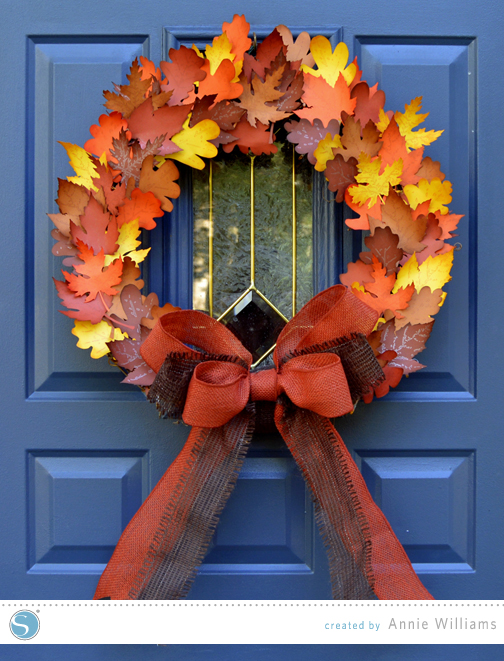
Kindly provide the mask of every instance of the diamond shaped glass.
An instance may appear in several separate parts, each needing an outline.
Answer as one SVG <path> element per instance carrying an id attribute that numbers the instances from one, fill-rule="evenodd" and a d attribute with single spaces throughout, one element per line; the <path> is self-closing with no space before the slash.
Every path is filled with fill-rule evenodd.
<path id="1" fill-rule="evenodd" d="M 232 307 L 220 320 L 240 341 L 247 350 L 252 354 L 254 364 L 271 350 L 286 323 L 284 319 L 270 304 L 255 291 L 251 290 Z"/>

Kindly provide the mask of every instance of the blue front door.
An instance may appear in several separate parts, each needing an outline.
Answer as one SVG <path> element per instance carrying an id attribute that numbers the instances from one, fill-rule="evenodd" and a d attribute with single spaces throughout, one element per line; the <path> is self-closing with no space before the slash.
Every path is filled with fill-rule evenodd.
<path id="1" fill-rule="evenodd" d="M 111 8 L 94 0 L 77 7 L 54 0 L 40 4 L 30 3 L 28 12 L 10 10 L 9 29 L 3 37 L 8 64 L 1 73 L 10 98 L 3 123 L 4 203 L 3 223 L 3 418 L 1 595 L 3 599 L 89 599 L 125 525 L 183 446 L 188 429 L 160 420 L 139 390 L 119 384 L 122 376 L 103 359 L 94 361 L 76 348 L 70 320 L 60 314 L 51 276 L 59 276 L 60 260 L 52 257 L 47 211 L 53 211 L 58 178 L 70 175 L 66 155 L 57 140 L 83 145 L 102 110 L 102 90 L 124 81 L 132 59 L 143 54 L 158 62 L 174 44 L 209 39 L 234 12 L 245 13 L 257 33 L 281 23 L 344 40 L 359 59 L 365 80 L 387 91 L 387 109 L 401 109 L 414 98 L 422 95 L 427 127 L 446 131 L 428 151 L 454 185 L 453 209 L 464 214 L 448 297 L 422 359 L 429 368 L 404 380 L 399 390 L 339 421 L 337 427 L 354 456 L 373 495 L 394 528 L 427 588 L 438 599 L 498 599 L 504 594 L 500 558 L 503 513 L 500 372 L 503 366 L 500 326 L 504 322 L 500 292 L 503 234 L 497 211 L 502 163 L 496 138 L 500 127 L 494 75 L 502 61 L 496 26 L 466 0 L 436 4 L 436 19 L 418 2 L 411 3 L 414 10 L 394 14 L 367 0 L 337 7 L 325 0 L 317 4 L 316 17 L 298 0 L 289 3 L 288 11 L 260 0 L 251 7 L 240 1 L 227 10 L 203 3 L 125 2 Z M 189 598 L 278 599 L 326 599 L 331 597 L 327 562 L 303 480 L 279 436 L 256 438 L 217 531 L 212 548 L 194 584 Z M 190 198 L 187 186 L 173 217 L 167 218 L 151 261 L 150 288 L 175 304 L 190 307 L 191 243 L 187 227 Z M 321 240 L 316 245 L 314 281 L 319 290 L 334 283 L 341 268 L 360 249 L 324 209 L 315 210 Z"/>

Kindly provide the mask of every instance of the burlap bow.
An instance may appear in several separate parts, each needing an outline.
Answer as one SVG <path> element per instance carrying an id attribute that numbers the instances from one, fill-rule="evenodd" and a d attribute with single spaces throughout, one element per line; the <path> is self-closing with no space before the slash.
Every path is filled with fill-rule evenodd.
<path id="1" fill-rule="evenodd" d="M 340 284 L 316 295 L 286 326 L 278 338 L 272 369 L 250 372 L 252 356 L 224 325 L 197 311 L 174 312 L 161 318 L 141 348 L 144 359 L 158 374 L 148 396 L 167 418 L 182 419 L 193 428 L 183 449 L 126 528 L 101 579 L 94 599 L 177 599 L 186 595 L 209 545 L 220 514 L 234 486 L 254 430 L 256 401 L 276 402 L 273 420 L 303 473 L 314 501 L 317 522 L 328 553 L 334 599 L 432 599 L 415 573 L 403 549 L 384 516 L 372 499 L 361 475 L 330 419 L 350 412 L 357 400 L 384 377 L 366 338 L 374 328 L 378 315 Z"/>

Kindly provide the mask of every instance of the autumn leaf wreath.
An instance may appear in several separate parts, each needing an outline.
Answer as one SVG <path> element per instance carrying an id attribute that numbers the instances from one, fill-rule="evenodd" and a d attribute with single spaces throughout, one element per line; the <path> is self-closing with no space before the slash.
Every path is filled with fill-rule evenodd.
<path id="1" fill-rule="evenodd" d="M 425 120 L 419 96 L 401 111 L 385 111 L 385 93 L 361 80 L 362 73 L 343 42 L 333 48 L 327 37 L 302 33 L 296 38 L 281 24 L 257 46 L 249 36 L 250 24 L 237 14 L 204 51 L 184 46 L 169 51 L 170 61 L 156 65 L 144 57 L 132 63 L 127 83 L 104 93 L 107 111 L 90 130 L 92 136 L 83 147 L 63 142 L 76 175 L 59 181 L 58 213 L 50 214 L 55 255 L 64 256 L 64 280 L 54 282 L 81 349 L 91 348 L 92 359 L 108 355 L 127 374 L 123 382 L 138 385 L 165 415 L 193 426 L 185 446 L 125 530 L 98 584 L 95 599 L 177 599 L 187 595 L 242 464 L 257 420 L 269 405 L 271 417 L 302 471 L 313 498 L 317 521 L 328 553 L 334 599 L 433 599 L 419 580 L 384 515 L 373 502 L 360 473 L 330 419 L 352 412 L 357 401 L 382 397 L 405 376 L 424 367 L 414 357 L 423 350 L 446 295 L 442 288 L 449 281 L 454 248 L 449 242 L 461 216 L 449 213 L 452 185 L 424 149 L 443 132 L 416 128 Z M 252 369 L 252 355 L 226 326 L 204 313 L 161 304 L 155 292 L 145 295 L 140 265 L 151 249 L 141 247 L 140 232 L 153 229 L 180 193 L 177 162 L 200 170 L 221 151 L 256 155 L 275 154 L 281 145 L 278 136 L 282 136 L 326 178 L 337 203 L 345 202 L 355 215 L 345 221 L 349 229 L 366 230 L 365 249 L 340 277 L 340 283 L 316 295 L 278 334 L 271 369 Z"/>

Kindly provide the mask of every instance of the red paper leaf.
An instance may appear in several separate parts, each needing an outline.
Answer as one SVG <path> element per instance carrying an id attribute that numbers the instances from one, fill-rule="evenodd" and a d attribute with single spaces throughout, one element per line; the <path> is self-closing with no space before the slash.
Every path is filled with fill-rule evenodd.
<path id="1" fill-rule="evenodd" d="M 339 203 L 344 200 L 345 193 L 348 187 L 355 182 L 355 177 L 358 173 L 357 162 L 353 157 L 345 161 L 341 154 L 337 154 L 334 159 L 328 161 L 324 173 L 329 183 L 328 186 L 329 190 L 337 193 L 335 201 Z"/>
<path id="2" fill-rule="evenodd" d="M 131 199 L 126 199 L 123 205 L 119 209 L 117 220 L 118 227 L 133 220 L 138 218 L 139 223 L 139 227 L 149 230 L 153 229 L 157 226 L 153 218 L 162 217 L 164 213 L 161 208 L 161 203 L 151 191 L 145 193 L 136 187 L 131 194 Z"/>
<path id="3" fill-rule="evenodd" d="M 347 266 L 347 272 L 340 275 L 340 282 L 346 286 L 351 288 L 354 283 L 357 282 L 361 285 L 373 282 L 373 268 L 371 264 L 365 264 L 362 260 L 358 260 L 355 262 L 350 262 Z"/>
<path id="4" fill-rule="evenodd" d="M 160 67 L 169 82 L 161 87 L 164 91 L 174 91 L 169 101 L 169 105 L 177 105 L 187 98 L 189 94 L 194 88 L 194 83 L 204 80 L 206 75 L 202 68 L 204 60 L 198 56 L 194 50 L 183 45 L 178 49 L 169 49 L 169 56 L 172 62 L 161 62 Z"/>
<path id="5" fill-rule="evenodd" d="M 156 294 L 152 292 L 148 297 L 143 297 L 138 288 L 133 285 L 128 285 L 121 291 L 121 301 L 126 317 L 124 321 L 118 318 L 114 314 L 111 318 L 112 322 L 124 332 L 127 332 L 130 339 L 141 340 L 141 321 L 143 317 L 151 317 L 150 312 L 153 305 L 158 305 L 158 298 Z"/>
<path id="6" fill-rule="evenodd" d="M 379 154 L 381 161 L 380 175 L 384 172 L 386 166 L 391 165 L 399 159 L 403 159 L 403 169 L 401 177 L 401 183 L 403 186 L 411 184 L 417 184 L 420 179 L 417 173 L 420 167 L 422 161 L 423 151 L 423 147 L 409 152 L 406 147 L 406 139 L 401 135 L 396 120 L 392 119 L 381 137 L 383 144 Z"/>
<path id="7" fill-rule="evenodd" d="M 379 121 L 379 110 L 384 108 L 385 102 L 385 94 L 383 90 L 377 91 L 378 83 L 370 89 L 366 82 L 361 82 L 354 86 L 351 92 L 351 98 L 355 98 L 357 103 L 355 107 L 354 114 L 356 120 L 360 121 L 361 126 L 364 127 L 370 120 L 376 125 Z"/>
<path id="8" fill-rule="evenodd" d="M 277 147 L 270 142 L 270 133 L 267 126 L 258 121 L 256 127 L 252 127 L 248 122 L 244 115 L 235 128 L 229 133 L 235 137 L 235 142 L 223 145 L 223 149 L 226 153 L 230 153 L 237 145 L 242 153 L 246 154 L 249 150 L 256 155 L 265 154 L 273 154 L 278 151 Z"/>
<path id="9" fill-rule="evenodd" d="M 153 109 L 150 97 L 136 109 L 132 114 L 129 120 L 129 126 L 132 136 L 140 141 L 140 145 L 144 150 L 148 141 L 153 142 L 162 135 L 163 141 L 158 151 L 159 155 L 166 155 L 178 152 L 180 148 L 170 140 L 175 134 L 180 132 L 187 117 L 190 111 L 190 106 L 165 106 L 155 111 Z"/>
<path id="10" fill-rule="evenodd" d="M 342 74 L 340 74 L 334 87 L 332 87 L 321 77 L 315 77 L 307 73 L 304 75 L 303 96 L 303 100 L 307 107 L 295 112 L 299 117 L 307 119 L 313 123 L 316 118 L 321 120 L 326 125 L 333 119 L 341 119 L 341 112 L 353 113 L 356 103 L 356 99 L 350 99 L 350 91 Z"/>
<path id="11" fill-rule="evenodd" d="M 112 254 L 116 251 L 117 247 L 118 234 L 116 218 L 105 212 L 97 200 L 93 197 L 91 197 L 83 215 L 80 216 L 81 227 L 71 224 L 71 233 L 75 246 L 80 241 L 93 249 L 95 255 L 102 251 L 106 254 Z"/>
<path id="12" fill-rule="evenodd" d="M 256 60 L 266 69 L 270 67 L 271 63 L 277 56 L 280 51 L 285 48 L 282 38 L 276 29 L 275 29 L 258 45 L 256 55 Z"/>
<path id="13" fill-rule="evenodd" d="M 232 82 L 236 75 L 234 66 L 231 61 L 226 59 L 222 61 L 214 74 L 210 74 L 210 64 L 208 60 L 204 60 L 203 70 L 206 74 L 205 78 L 200 84 L 198 90 L 197 97 L 201 98 L 205 96 L 216 95 L 216 102 L 223 100 L 229 100 L 238 98 L 243 93 L 243 87 L 241 84 Z"/>
<path id="14" fill-rule="evenodd" d="M 87 303 L 86 295 L 77 296 L 71 291 L 66 283 L 53 278 L 54 283 L 59 297 L 65 307 L 69 308 L 69 311 L 59 311 L 63 314 L 71 318 L 82 321 L 89 321 L 93 324 L 98 324 L 103 318 L 107 311 L 112 299 L 110 295 L 104 294 Z"/>
<path id="15" fill-rule="evenodd" d="M 93 255 L 93 250 L 88 248 L 85 244 L 77 240 L 77 245 L 79 249 L 79 256 L 83 264 L 74 266 L 79 275 L 63 273 L 70 289 L 75 292 L 77 296 L 82 296 L 87 293 L 86 303 L 94 300 L 99 293 L 104 294 L 114 295 L 118 293 L 114 286 L 121 283 L 122 265 L 122 259 L 117 259 L 104 269 L 105 255 L 102 249 L 97 255 Z"/>

